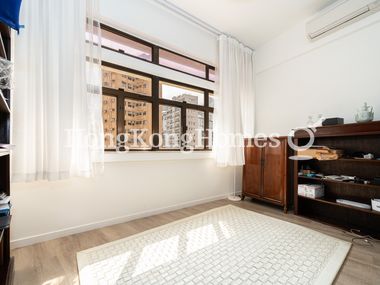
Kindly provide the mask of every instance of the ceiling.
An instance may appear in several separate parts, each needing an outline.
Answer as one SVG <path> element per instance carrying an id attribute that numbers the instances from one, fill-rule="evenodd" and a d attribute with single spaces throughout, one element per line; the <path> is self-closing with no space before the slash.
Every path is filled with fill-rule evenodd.
<path id="1" fill-rule="evenodd" d="M 294 25 L 298 22 L 311 16 L 323 8 L 337 0 L 166 0 L 169 2 L 222 32 L 226 33 L 235 37 L 253 49 L 273 38 Z"/>

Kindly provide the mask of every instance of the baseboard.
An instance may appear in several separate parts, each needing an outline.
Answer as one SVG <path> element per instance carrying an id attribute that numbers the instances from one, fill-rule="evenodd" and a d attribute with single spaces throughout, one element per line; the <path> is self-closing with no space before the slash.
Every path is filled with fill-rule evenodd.
<path id="1" fill-rule="evenodd" d="M 180 209 L 197 205 L 218 200 L 228 198 L 229 193 L 224 194 L 205 198 L 182 203 L 152 210 L 140 212 L 120 217 L 104 220 L 97 222 L 82 225 L 68 228 L 52 232 L 49 232 L 41 234 L 15 240 L 11 240 L 10 245 L 12 249 L 18 248 L 54 239 L 70 235 L 88 231 L 104 227 L 127 222 L 133 220 L 146 217 L 155 215 Z"/>

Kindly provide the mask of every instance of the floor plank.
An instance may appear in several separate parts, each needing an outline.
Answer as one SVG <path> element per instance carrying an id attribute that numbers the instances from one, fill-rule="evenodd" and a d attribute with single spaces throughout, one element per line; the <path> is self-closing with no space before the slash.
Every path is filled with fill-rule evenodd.
<path id="1" fill-rule="evenodd" d="M 200 205 L 133 221 L 69 236 L 25 247 L 12 250 L 12 254 L 15 258 L 15 285 L 75 285 L 79 284 L 76 260 L 76 252 L 114 241 L 164 224 L 165 224 L 224 205 L 230 204 L 283 220 L 301 225 L 347 241 L 351 241 L 351 237 L 338 228 L 291 214 L 284 214 L 281 209 L 261 204 L 253 203 L 247 199 L 242 202 L 231 202 L 227 200 L 221 200 Z M 376 243 L 373 247 L 354 244 L 339 274 L 334 283 L 341 285 L 357 284 L 380 284 L 380 243 Z"/>

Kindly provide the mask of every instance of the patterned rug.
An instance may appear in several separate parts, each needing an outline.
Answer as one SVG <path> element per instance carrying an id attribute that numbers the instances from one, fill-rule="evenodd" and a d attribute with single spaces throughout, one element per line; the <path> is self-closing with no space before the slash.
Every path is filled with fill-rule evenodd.
<path id="1" fill-rule="evenodd" d="M 108 284 L 132 284 L 136 285 L 159 284 L 275 284 L 332 284 L 350 249 L 351 244 L 306 228 L 233 206 L 229 205 L 218 208 L 113 242 L 77 253 L 77 258 L 81 285 Z"/>

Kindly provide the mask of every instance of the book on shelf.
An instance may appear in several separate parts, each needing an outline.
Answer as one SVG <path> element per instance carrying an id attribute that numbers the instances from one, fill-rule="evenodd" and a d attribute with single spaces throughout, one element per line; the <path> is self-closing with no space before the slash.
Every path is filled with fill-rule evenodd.
<path id="1" fill-rule="evenodd" d="M 0 229 L 4 229 L 9 228 L 11 220 L 11 215 L 6 215 L 8 216 L 4 216 L 0 217 Z"/>
<path id="2" fill-rule="evenodd" d="M 11 150 L 15 148 L 15 145 L 11 144 L 6 144 L 0 143 L 0 150 L 7 150 L 7 151 Z"/>
<path id="3" fill-rule="evenodd" d="M 0 205 L 0 216 L 6 216 L 10 214 L 11 204 L 10 203 L 6 204 Z"/>
<path id="4" fill-rule="evenodd" d="M 0 196 L 0 207 L 1 205 L 5 205 L 9 203 L 10 203 L 10 196 L 6 195 L 5 193 L 1 193 Z"/>

